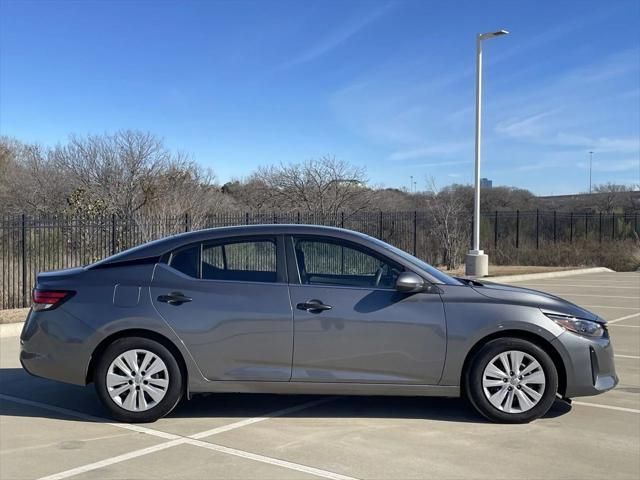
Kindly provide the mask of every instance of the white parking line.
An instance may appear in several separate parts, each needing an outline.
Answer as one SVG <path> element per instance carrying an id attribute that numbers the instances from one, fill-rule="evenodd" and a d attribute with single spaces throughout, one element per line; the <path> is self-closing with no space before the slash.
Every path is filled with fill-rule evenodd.
<path id="1" fill-rule="evenodd" d="M 614 357 L 618 358 L 636 359 L 640 359 L 640 356 L 623 355 L 619 354 L 614 354 Z"/>
<path id="2" fill-rule="evenodd" d="M 572 405 L 586 406 L 591 407 L 611 410 L 620 411 L 629 413 L 640 414 L 640 410 L 636 409 L 606 405 L 601 404 L 573 401 Z"/>
<path id="3" fill-rule="evenodd" d="M 621 321 L 626 320 L 640 316 L 640 312 L 638 313 L 632 314 L 615 319 L 608 322 L 608 324 L 614 324 Z"/>
<path id="4" fill-rule="evenodd" d="M 337 397 L 326 397 L 318 400 L 311 401 L 306 403 L 272 412 L 262 417 L 256 417 L 247 419 L 230 424 L 218 427 L 205 431 L 188 436 L 193 439 L 201 439 L 206 437 L 253 424 L 273 418 L 282 416 L 323 404 L 335 399 Z"/>
<path id="5" fill-rule="evenodd" d="M 47 476 L 39 480 L 61 480 L 118 463 L 123 462 L 182 444 L 187 444 L 285 468 L 310 474 L 332 480 L 357 480 L 357 479 L 337 473 L 308 466 L 209 443 L 199 439 L 299 411 L 326 403 L 337 397 L 327 397 L 272 412 L 264 416 L 251 418 L 205 431 L 186 437 L 160 431 L 138 425 L 106 422 L 103 418 L 68 409 L 8 395 L 0 394 L 0 399 L 59 413 L 74 418 L 78 418 L 151 435 L 171 440 L 160 444 L 130 452 Z"/>
<path id="6" fill-rule="evenodd" d="M 103 418 L 64 408 L 39 402 L 3 394 L 0 394 L 0 399 L 9 401 L 50 411 L 62 414 L 73 418 L 77 418 L 137 432 L 144 433 L 158 437 L 168 439 L 180 438 L 172 434 L 132 424 L 116 423 L 112 423 Z"/>
<path id="7" fill-rule="evenodd" d="M 613 324 L 615 325 L 610 325 L 610 327 L 618 327 L 635 328 L 640 328 L 640 325 L 631 325 Z"/>
<path id="8" fill-rule="evenodd" d="M 629 307 L 613 306 L 607 305 L 609 306 L 599 305 L 581 305 L 582 307 L 595 308 L 603 308 L 616 309 L 635 310 L 639 310 L 640 308 L 640 307 Z"/>
<path id="9" fill-rule="evenodd" d="M 178 439 L 153 446 L 137 450 L 96 462 L 40 478 L 39 480 L 62 480 L 77 475 L 112 465 L 116 463 L 120 463 L 135 458 L 163 450 L 182 444 L 186 443 L 187 440 L 183 438 L 178 438 Z"/>
<path id="10" fill-rule="evenodd" d="M 188 444 L 197 446 L 215 451 L 253 460 L 290 469 L 333 480 L 356 480 L 355 478 L 337 473 L 315 468 L 278 459 L 264 456 L 244 451 L 210 443 L 199 440 L 189 440 Z"/>
<path id="11" fill-rule="evenodd" d="M 572 287 L 593 288 L 597 288 L 602 289 L 604 285 L 587 285 L 565 284 L 544 284 L 532 283 L 528 283 L 524 286 L 533 286 L 556 287 Z M 638 290 L 638 286 L 619 286 L 615 284 L 606 286 L 615 289 L 625 289 Z"/>
<path id="12" fill-rule="evenodd" d="M 625 299 L 635 299 L 640 301 L 640 296 L 618 296 L 608 295 L 604 298 L 610 299 L 608 298 Z M 562 293 L 561 295 L 569 297 L 575 296 L 576 297 L 592 297 L 595 295 L 593 294 L 582 294 L 566 293 Z"/>
<path id="13" fill-rule="evenodd" d="M 40 449 L 44 448 L 60 446 L 61 442 L 57 441 L 44 444 L 38 444 L 21 447 L 0 450 L 0 455 L 7 455 L 19 452 L 23 452 L 27 451 Z M 108 435 L 104 435 L 96 437 L 84 438 L 76 438 L 75 440 L 84 444 L 85 443 L 111 439 L 124 437 L 125 436 L 129 436 L 130 434 L 126 432 L 114 434 Z"/>

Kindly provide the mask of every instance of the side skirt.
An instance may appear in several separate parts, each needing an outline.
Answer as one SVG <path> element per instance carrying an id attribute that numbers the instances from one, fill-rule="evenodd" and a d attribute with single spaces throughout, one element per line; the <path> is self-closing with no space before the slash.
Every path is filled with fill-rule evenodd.
<path id="1" fill-rule="evenodd" d="M 347 383 L 297 382 L 246 382 L 224 381 L 209 381 L 190 386 L 190 393 L 208 393 L 212 392 L 227 393 L 257 393 L 280 394 L 313 394 L 346 395 L 370 395 L 459 397 L 460 393 L 460 386 L 421 385 L 401 384 L 369 384 Z"/>

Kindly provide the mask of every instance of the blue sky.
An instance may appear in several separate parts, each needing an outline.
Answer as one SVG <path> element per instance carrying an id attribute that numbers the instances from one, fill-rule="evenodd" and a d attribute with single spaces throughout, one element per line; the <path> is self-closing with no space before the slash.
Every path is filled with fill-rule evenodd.
<path id="1" fill-rule="evenodd" d="M 246 175 L 259 165 L 294 162 L 330 154 L 366 168 L 371 184 L 407 188 L 412 174 L 423 189 L 430 176 L 440 185 L 472 182 L 475 81 L 475 33 L 505 28 L 512 34 L 485 42 L 483 173 L 497 184 L 527 188 L 541 195 L 588 190 L 588 151 L 594 150 L 593 182 L 640 183 L 640 3 L 636 1 L 376 1 L 187 1 L 37 2 L 0 0 L 0 133 L 52 146 L 72 134 L 103 133 L 125 128 L 147 130 L 162 136 L 170 147 L 190 153 L 193 159 L 213 169 L 220 182 Z"/>

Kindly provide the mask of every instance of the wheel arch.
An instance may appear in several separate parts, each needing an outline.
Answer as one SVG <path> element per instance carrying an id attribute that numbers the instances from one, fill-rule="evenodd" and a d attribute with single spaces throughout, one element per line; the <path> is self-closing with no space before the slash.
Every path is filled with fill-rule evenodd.
<path id="1" fill-rule="evenodd" d="M 490 341 L 501 338 L 516 338 L 529 341 L 541 348 L 550 356 L 556 368 L 558 375 L 558 392 L 564 397 L 567 385 L 567 374 L 565 365 L 560 354 L 552 344 L 548 340 L 541 336 L 534 333 L 522 330 L 505 330 L 503 331 L 495 332 L 485 336 L 477 341 L 468 352 L 465 358 L 462 368 L 460 386 L 463 391 L 466 387 L 466 376 L 473 359 L 483 346 Z"/>
<path id="2" fill-rule="evenodd" d="M 94 373 L 98 360 L 107 347 L 120 338 L 135 337 L 141 337 L 156 341 L 168 349 L 174 356 L 179 366 L 183 379 L 183 385 L 188 396 L 188 371 L 184 357 L 176 345 L 169 339 L 165 336 L 154 331 L 143 329 L 125 329 L 113 333 L 102 340 L 94 349 L 91 355 L 87 369 L 85 381 L 86 384 L 92 383 Z"/>

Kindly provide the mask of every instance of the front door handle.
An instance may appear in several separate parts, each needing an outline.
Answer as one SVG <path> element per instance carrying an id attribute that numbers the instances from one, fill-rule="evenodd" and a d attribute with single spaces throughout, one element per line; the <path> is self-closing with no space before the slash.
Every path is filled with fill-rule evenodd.
<path id="1" fill-rule="evenodd" d="M 323 311 L 330 310 L 334 307 L 324 304 L 319 300 L 313 299 L 306 302 L 298 303 L 296 307 L 300 310 L 307 311 L 311 313 L 319 313 Z"/>
<path id="2" fill-rule="evenodd" d="M 170 294 L 158 296 L 157 300 L 161 302 L 170 304 L 171 305 L 180 305 L 184 303 L 192 301 L 192 298 L 186 296 L 180 292 L 171 292 Z"/>

